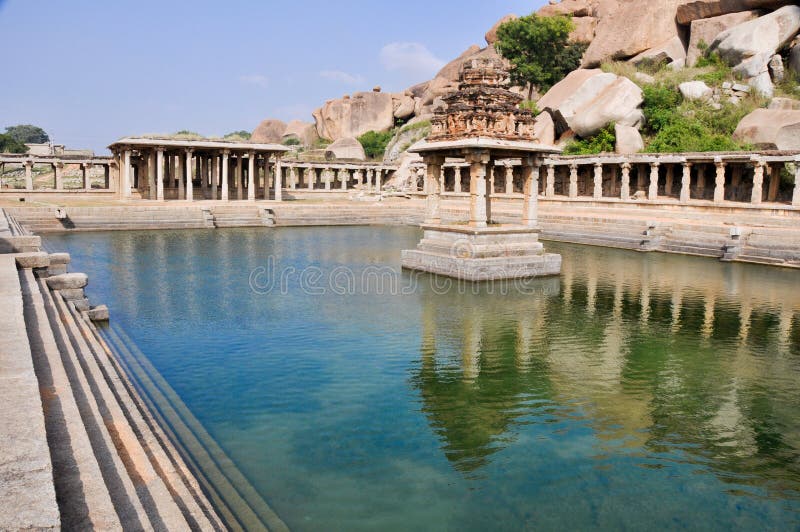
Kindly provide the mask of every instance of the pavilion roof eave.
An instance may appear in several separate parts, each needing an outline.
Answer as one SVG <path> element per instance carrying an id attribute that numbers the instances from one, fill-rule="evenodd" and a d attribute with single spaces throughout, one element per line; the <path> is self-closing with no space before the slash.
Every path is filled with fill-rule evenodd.
<path id="1" fill-rule="evenodd" d="M 450 141 L 432 141 L 423 140 L 416 143 L 409 148 L 409 152 L 422 154 L 434 152 L 457 153 L 463 150 L 486 150 L 515 155 L 534 154 L 551 155 L 560 154 L 562 150 L 554 146 L 542 144 L 534 142 L 505 140 L 487 137 L 474 137 Z"/>
<path id="2" fill-rule="evenodd" d="M 115 147 L 150 148 L 155 148 L 159 147 L 168 148 L 181 148 L 197 150 L 210 149 L 222 149 L 279 153 L 284 153 L 290 151 L 287 147 L 279 144 L 240 142 L 235 142 L 218 140 L 196 140 L 157 138 L 147 138 L 125 137 L 109 145 L 108 148 L 113 151 Z"/>

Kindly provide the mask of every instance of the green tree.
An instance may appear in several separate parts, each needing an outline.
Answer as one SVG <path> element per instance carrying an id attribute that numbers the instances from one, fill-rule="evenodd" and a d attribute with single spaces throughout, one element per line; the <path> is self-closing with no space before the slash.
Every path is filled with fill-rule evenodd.
<path id="1" fill-rule="evenodd" d="M 573 43 L 569 41 L 569 34 L 575 27 L 570 16 L 542 17 L 532 14 L 531 15 L 507 22 L 500 26 L 497 33 L 498 39 L 495 45 L 498 52 L 512 64 L 511 79 L 514 84 L 524 86 L 529 83 L 540 91 L 546 91 L 572 71 L 580 66 L 581 59 L 587 45 L 583 43 Z"/>
<path id="2" fill-rule="evenodd" d="M 614 123 L 607 126 L 595 135 L 588 138 L 573 141 L 566 146 L 563 153 L 566 155 L 584 155 L 614 152 L 616 141 Z"/>
<path id="3" fill-rule="evenodd" d="M 23 143 L 18 141 L 10 135 L 6 134 L 0 134 L 0 153 L 25 153 L 28 151 L 28 147 Z"/>
<path id="4" fill-rule="evenodd" d="M 393 131 L 383 132 L 369 131 L 362 135 L 357 139 L 362 145 L 367 156 L 374 159 L 376 158 L 383 157 L 387 146 L 393 136 Z"/>
<path id="5" fill-rule="evenodd" d="M 244 130 L 238 130 L 240 131 L 235 131 L 225 135 L 223 138 L 226 139 L 233 139 L 237 140 L 240 139 L 247 140 L 251 138 L 251 132 Z"/>
<path id="6" fill-rule="evenodd" d="M 18 142 L 25 144 L 26 143 L 35 143 L 39 144 L 46 143 L 50 141 L 49 135 L 40 127 L 28 124 L 23 124 L 19 125 L 6 127 L 6 134 Z"/>

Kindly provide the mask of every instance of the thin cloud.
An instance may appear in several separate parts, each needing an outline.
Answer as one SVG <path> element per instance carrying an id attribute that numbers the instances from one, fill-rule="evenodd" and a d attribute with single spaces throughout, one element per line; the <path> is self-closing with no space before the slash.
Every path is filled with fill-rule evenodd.
<path id="1" fill-rule="evenodd" d="M 386 70 L 399 72 L 417 78 L 431 78 L 447 63 L 437 57 L 423 44 L 416 42 L 394 42 L 386 45 L 380 50 L 380 62 Z"/>
<path id="2" fill-rule="evenodd" d="M 262 75 L 243 75 L 239 77 L 239 81 L 244 84 L 253 85 L 263 88 L 268 87 L 269 81 L 267 77 Z"/>
<path id="3" fill-rule="evenodd" d="M 364 78 L 359 75 L 353 75 L 346 72 L 334 70 L 324 70 L 319 73 L 320 77 L 329 80 L 352 85 L 358 84 L 364 82 Z"/>

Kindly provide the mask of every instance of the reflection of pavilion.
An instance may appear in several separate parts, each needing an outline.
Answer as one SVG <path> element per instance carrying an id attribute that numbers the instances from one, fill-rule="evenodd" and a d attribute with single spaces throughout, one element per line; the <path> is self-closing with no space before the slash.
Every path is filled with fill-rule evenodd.
<path id="1" fill-rule="evenodd" d="M 557 147 L 539 145 L 534 141 L 533 118 L 530 112 L 517 107 L 523 98 L 506 89 L 509 76 L 499 61 L 492 59 L 475 60 L 463 67 L 459 90 L 445 98 L 448 106 L 446 111 L 439 111 L 432 121 L 432 131 L 428 139 L 411 147 L 408 151 L 421 153 L 427 166 L 425 189 L 428 196 L 423 239 L 415 250 L 402 251 L 403 267 L 474 281 L 481 280 L 533 277 L 558 274 L 561 266 L 560 255 L 546 254 L 538 238 L 539 232 L 537 219 L 538 183 L 542 154 L 558 153 Z M 487 193 L 487 168 L 495 167 L 495 160 L 520 159 L 524 187 L 523 220 L 521 225 L 498 225 L 492 223 L 491 193 Z M 443 187 L 443 166 L 447 158 L 465 160 L 470 166 L 470 219 L 468 225 L 445 225 L 440 222 L 440 194 Z"/>

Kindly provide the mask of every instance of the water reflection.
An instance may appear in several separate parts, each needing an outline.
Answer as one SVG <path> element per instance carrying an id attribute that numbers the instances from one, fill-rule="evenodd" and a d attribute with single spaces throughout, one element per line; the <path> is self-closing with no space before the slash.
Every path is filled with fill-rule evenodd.
<path id="1" fill-rule="evenodd" d="M 794 496 L 800 488 L 799 439 L 797 417 L 800 399 L 796 392 L 800 377 L 800 292 L 796 272 L 725 265 L 706 260 L 672 256 L 644 257 L 613 251 L 564 246 L 564 269 L 559 289 L 532 297 L 484 293 L 439 295 L 426 290 L 421 293 L 422 317 L 421 362 L 410 383 L 420 394 L 423 410 L 442 442 L 442 450 L 457 470 L 469 476 L 480 476 L 491 456 L 512 445 L 527 424 L 567 418 L 588 422 L 600 442 L 595 449 L 598 457 L 624 450 L 639 456 L 656 459 L 655 468 L 685 459 L 703 466 L 724 480 Z"/>

